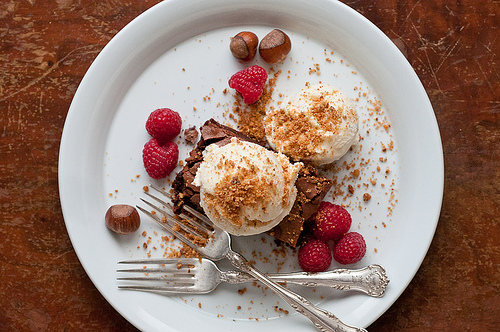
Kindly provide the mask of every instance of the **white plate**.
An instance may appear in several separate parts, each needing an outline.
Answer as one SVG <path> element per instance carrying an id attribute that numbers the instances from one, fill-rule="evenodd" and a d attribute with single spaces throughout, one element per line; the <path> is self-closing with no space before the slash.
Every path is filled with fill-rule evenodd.
<path id="1" fill-rule="evenodd" d="M 200 324 L 208 331 L 253 331 L 257 328 L 293 331 L 314 330 L 308 320 L 295 313 L 271 292 L 249 285 L 242 296 L 236 292 L 244 286 L 220 285 L 216 292 L 202 296 L 170 297 L 147 293 L 118 291 L 116 279 L 116 262 L 123 259 L 163 255 L 160 246 L 162 232 L 144 217 L 140 231 L 132 236 L 117 236 L 106 229 L 103 216 L 110 205 L 120 203 L 137 204 L 143 187 L 151 181 L 143 170 L 141 155 L 142 146 L 149 138 L 143 126 L 150 112 L 158 107 L 169 107 L 179 111 L 184 119 L 183 127 L 200 124 L 213 116 L 223 122 L 234 100 L 232 93 L 223 94 L 229 76 L 244 66 L 233 59 L 228 49 L 230 37 L 242 30 L 252 30 L 262 37 L 273 28 L 280 28 L 289 33 L 293 46 L 286 62 L 272 67 L 282 71 L 275 89 L 286 95 L 298 91 L 308 81 L 314 83 L 320 81 L 336 86 L 354 99 L 361 95 L 357 102 L 362 120 L 362 143 L 338 163 L 367 163 L 358 181 L 361 185 L 353 197 L 334 198 L 350 208 L 354 219 L 353 227 L 365 236 L 368 248 L 366 257 L 353 268 L 379 262 L 385 266 L 391 280 L 385 296 L 379 299 L 352 293 L 294 288 L 322 307 L 333 312 L 346 323 L 366 327 L 387 310 L 407 286 L 420 266 L 432 239 L 439 215 L 443 189 L 443 160 L 439 132 L 431 105 L 419 80 L 406 60 L 388 38 L 366 19 L 340 2 L 328 0 L 299 1 L 279 0 L 225 0 L 197 1 L 169 0 L 159 4 L 138 17 L 113 38 L 95 60 L 79 86 L 66 120 L 60 149 L 59 174 L 61 203 L 68 232 L 82 265 L 103 296 L 127 319 L 143 331 L 187 331 Z M 297 269 L 296 258 L 289 251 L 286 259 L 270 254 L 272 239 L 263 247 L 260 236 L 234 240 L 236 247 L 265 271 L 272 271 L 280 263 L 282 271 Z M 391 128 L 387 131 L 377 128 L 370 101 L 381 101 L 383 116 L 391 122 Z M 270 263 L 252 254 L 256 247 L 272 259 Z M 373 199 L 363 203 L 358 192 L 369 192 Z M 337 172 L 340 179 L 352 171 L 343 166 Z M 381 152 L 382 144 L 394 143 L 393 151 Z M 181 158 L 185 157 L 190 146 L 180 143 Z M 374 175 L 379 178 L 377 185 L 364 186 Z M 148 249 L 141 248 L 149 235 L 151 239 Z M 257 57 L 253 62 L 270 69 Z M 389 159 L 384 165 L 377 162 L 380 157 Z M 318 65 L 320 74 L 308 72 Z M 376 165 L 384 166 L 380 174 L 375 169 Z M 383 177 L 385 166 L 392 172 Z M 275 307 L 291 311 L 286 315 Z M 351 178 L 343 186 L 355 183 Z M 140 235 L 145 230 L 147 237 Z"/>

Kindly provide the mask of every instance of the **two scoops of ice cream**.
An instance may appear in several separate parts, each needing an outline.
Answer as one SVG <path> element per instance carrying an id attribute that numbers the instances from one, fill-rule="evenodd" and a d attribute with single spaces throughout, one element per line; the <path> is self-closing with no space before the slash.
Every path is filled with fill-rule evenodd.
<path id="1" fill-rule="evenodd" d="M 303 162 L 318 165 L 328 164 L 341 158 L 358 139 L 358 116 L 352 102 L 341 92 L 328 85 L 319 84 L 307 86 L 296 95 L 284 101 L 282 107 L 269 111 L 264 118 L 264 125 L 268 142 L 272 150 L 254 143 L 240 141 L 236 138 L 232 138 L 230 143 L 223 146 L 213 144 L 208 146 L 203 153 L 203 161 L 197 171 L 193 184 L 200 187 L 200 204 L 207 215 L 216 225 L 234 235 L 251 235 L 266 232 L 282 221 L 291 210 L 297 195 L 295 181 Z"/>

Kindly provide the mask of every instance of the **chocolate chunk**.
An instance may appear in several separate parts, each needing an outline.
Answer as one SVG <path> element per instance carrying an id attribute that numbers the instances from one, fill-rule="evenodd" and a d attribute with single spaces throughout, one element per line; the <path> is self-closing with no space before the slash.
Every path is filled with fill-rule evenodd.
<path id="1" fill-rule="evenodd" d="M 200 203 L 200 195 L 201 194 L 197 193 L 193 195 L 192 195 L 190 199 L 190 201 L 192 204 L 199 205 Z"/>
<path id="2" fill-rule="evenodd" d="M 227 135 L 224 131 L 219 128 L 215 126 L 209 125 L 210 126 L 205 125 L 201 127 L 201 132 L 202 136 L 205 141 L 217 141 L 227 137 Z"/>
<path id="3" fill-rule="evenodd" d="M 193 126 L 189 128 L 184 130 L 184 139 L 188 142 L 192 144 L 194 144 L 196 141 L 198 137 L 198 131 L 197 131 L 195 126 Z"/>
<path id="4" fill-rule="evenodd" d="M 295 184 L 298 190 L 302 192 L 306 195 L 307 198 L 312 199 L 318 195 L 318 194 L 321 190 L 322 189 L 317 186 L 317 178 L 309 176 L 305 176 L 298 178 Z"/>
<path id="5" fill-rule="evenodd" d="M 193 183 L 195 176 L 189 171 L 183 173 L 183 178 L 185 183 L 187 187 L 191 189 L 195 192 L 199 192 L 199 187 L 194 185 Z"/>

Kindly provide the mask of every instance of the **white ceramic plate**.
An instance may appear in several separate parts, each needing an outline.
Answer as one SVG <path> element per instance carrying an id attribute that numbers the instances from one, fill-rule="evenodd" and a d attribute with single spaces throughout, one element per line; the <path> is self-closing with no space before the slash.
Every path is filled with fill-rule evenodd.
<path id="1" fill-rule="evenodd" d="M 440 210 L 443 188 L 443 162 L 440 136 L 432 108 L 423 87 L 407 61 L 387 37 L 365 18 L 340 2 L 329 0 L 296 1 L 282 0 L 205 0 L 201 1 L 169 0 L 155 6 L 126 26 L 100 53 L 80 84 L 66 119 L 60 150 L 59 173 L 61 203 L 68 232 L 82 265 L 103 296 L 126 318 L 143 331 L 187 331 L 202 325 L 206 331 L 246 331 L 280 329 L 290 331 L 314 330 L 312 325 L 269 291 L 250 285 L 242 295 L 236 292 L 244 286 L 221 285 L 216 292 L 201 296 L 170 297 L 147 293 L 118 291 L 116 279 L 116 262 L 122 259 L 163 256 L 162 232 L 144 217 L 140 231 L 132 236 L 116 236 L 104 226 L 104 213 L 110 205 L 119 203 L 138 204 L 143 186 L 151 182 L 142 167 L 141 150 L 148 137 L 143 126 L 150 112 L 158 107 L 168 107 L 179 111 L 184 121 L 183 126 L 199 125 L 212 116 L 225 123 L 235 97 L 230 93 L 223 93 L 229 77 L 244 66 L 233 59 L 228 49 L 230 37 L 243 30 L 252 30 L 261 37 L 274 28 L 284 29 L 292 40 L 292 51 L 283 63 L 272 67 L 282 72 L 277 81 L 275 96 L 295 93 L 307 82 L 322 82 L 336 86 L 355 100 L 362 120 L 360 145 L 341 160 L 336 174 L 344 191 L 350 183 L 357 190 L 353 196 L 342 195 L 333 199 L 349 207 L 353 217 L 353 228 L 364 235 L 368 249 L 367 256 L 353 268 L 375 263 L 384 264 L 391 280 L 385 296 L 379 299 L 357 294 L 335 291 L 294 288 L 320 306 L 331 311 L 348 324 L 366 327 L 386 311 L 405 289 L 418 269 L 432 240 Z M 290 250 L 285 258 L 272 254 L 272 239 L 260 236 L 234 240 L 235 246 L 265 271 L 275 271 L 278 263 L 282 271 L 297 269 L 296 258 Z M 181 158 L 185 157 L 190 148 L 179 137 Z M 354 168 L 363 170 L 357 179 L 350 176 Z M 371 194 L 371 200 L 365 203 L 361 197 L 364 192 Z M 271 69 L 258 58 L 252 62 Z M 151 237 L 147 250 L 141 246 Z M 391 126 L 387 131 L 382 125 L 390 122 Z M 383 146 L 391 148 L 382 153 Z M 166 182 L 154 181 L 165 186 Z"/>

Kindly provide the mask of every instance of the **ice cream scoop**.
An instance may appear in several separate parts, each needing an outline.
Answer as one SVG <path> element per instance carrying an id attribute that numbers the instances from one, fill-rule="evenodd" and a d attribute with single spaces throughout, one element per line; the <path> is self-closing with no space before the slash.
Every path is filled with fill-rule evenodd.
<path id="1" fill-rule="evenodd" d="M 353 104 L 346 95 L 328 85 L 319 84 L 307 86 L 296 95 L 283 101 L 282 107 L 268 111 L 264 119 L 264 125 L 267 139 L 272 148 L 286 155 L 296 161 L 306 161 L 316 165 L 328 164 L 341 158 L 349 149 L 352 145 L 358 143 L 358 116 Z"/>
<path id="2" fill-rule="evenodd" d="M 236 138 L 232 138 L 230 143 L 223 146 L 212 144 L 207 147 L 203 153 L 203 160 L 197 171 L 193 184 L 200 187 L 200 204 L 206 214 L 216 225 L 234 235 L 251 235 L 265 232 L 278 224 L 290 211 L 296 198 L 297 193 L 295 182 L 302 163 L 292 164 L 285 155 L 271 151 L 255 143 L 241 141 Z"/>

